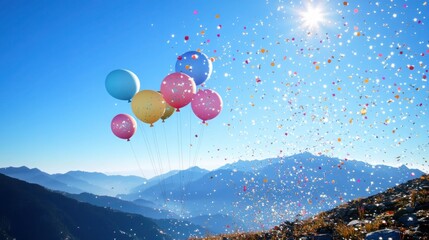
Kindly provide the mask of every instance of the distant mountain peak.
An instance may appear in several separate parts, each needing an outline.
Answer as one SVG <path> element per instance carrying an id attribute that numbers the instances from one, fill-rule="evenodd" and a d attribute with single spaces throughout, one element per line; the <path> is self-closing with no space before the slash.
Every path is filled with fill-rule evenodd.
<path id="1" fill-rule="evenodd" d="M 201 168 L 197 166 L 192 166 L 194 167 L 191 167 L 185 170 L 186 171 L 193 171 L 204 172 L 208 172 L 208 170 Z"/>
<path id="2" fill-rule="evenodd" d="M 313 159 L 311 160 L 322 159 L 339 159 L 335 157 L 331 157 L 323 154 L 314 154 L 310 152 L 306 151 L 298 153 L 297 153 L 293 155 L 289 156 L 289 158 L 304 159 L 308 160 Z"/>
<path id="3" fill-rule="evenodd" d="M 301 152 L 294 155 L 292 156 L 308 156 L 315 157 L 317 156 L 307 151 L 303 151 L 305 152 Z"/>
<path id="4" fill-rule="evenodd" d="M 98 172 L 90 172 L 78 170 L 72 170 L 74 171 L 69 171 L 65 174 L 90 174 L 94 175 L 107 176 L 106 174 Z"/>
<path id="5" fill-rule="evenodd" d="M 11 170 L 18 171 L 27 171 L 31 170 L 36 171 L 42 171 L 36 168 L 29 168 L 25 166 L 21 166 L 19 167 L 8 167 L 0 168 L 0 169 L 4 170 L 8 170 L 13 171 Z"/>
<path id="6" fill-rule="evenodd" d="M 27 173 L 36 174 L 47 174 L 37 168 L 29 168 L 25 166 L 20 166 L 22 167 L 10 167 L 0 168 L 0 172 L 2 173 L 13 174 L 29 174 Z"/>
<path id="7" fill-rule="evenodd" d="M 403 169 L 410 169 L 405 165 L 403 164 L 398 168 Z"/>

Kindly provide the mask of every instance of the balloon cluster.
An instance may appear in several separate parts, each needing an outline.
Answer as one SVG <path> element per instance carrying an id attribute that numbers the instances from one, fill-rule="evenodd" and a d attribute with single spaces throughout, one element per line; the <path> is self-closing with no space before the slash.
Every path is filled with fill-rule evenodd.
<path id="1" fill-rule="evenodd" d="M 180 109 L 191 103 L 192 112 L 205 123 L 205 122 L 216 117 L 222 109 L 223 104 L 220 95 L 212 89 L 201 89 L 196 91 L 197 86 L 202 86 L 205 81 L 210 78 L 212 71 L 212 63 L 205 54 L 195 51 L 190 51 L 178 56 L 175 68 L 175 72 L 166 76 L 162 81 L 159 92 L 151 90 L 145 90 L 139 91 L 140 85 L 138 77 L 132 71 L 121 69 L 115 70 L 109 73 L 106 78 L 105 84 L 107 92 L 113 97 L 120 100 L 126 100 L 131 103 L 131 109 L 135 116 L 141 121 L 148 124 L 152 127 L 154 123 L 160 119 L 164 122 L 168 118 L 176 111 L 180 113 Z M 132 116 L 125 114 L 119 114 L 113 118 L 111 125 L 112 132 L 119 138 L 129 140 L 135 132 L 136 128 L 136 122 Z"/>

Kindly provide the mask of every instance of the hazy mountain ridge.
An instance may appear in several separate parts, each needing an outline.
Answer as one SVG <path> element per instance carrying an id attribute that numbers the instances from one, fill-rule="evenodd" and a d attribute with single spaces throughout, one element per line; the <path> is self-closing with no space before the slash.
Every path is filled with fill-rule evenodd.
<path id="1" fill-rule="evenodd" d="M 43 172 L 35 167 L 31 169 L 24 166 L 20 167 L 16 167 L 0 168 L 0 173 L 4 174 L 8 176 L 22 180 L 27 182 L 32 183 L 38 184 L 50 189 L 72 193 L 79 193 L 84 191 L 74 187 L 72 187 L 67 184 L 56 179 L 47 173 Z"/>
<path id="2" fill-rule="evenodd" d="M 81 180 L 86 181 L 103 189 L 107 189 L 110 194 L 104 194 L 106 195 L 113 196 L 130 192 L 132 189 L 148 181 L 147 179 L 141 177 L 135 176 L 107 175 L 103 173 L 94 172 L 74 171 L 70 171 L 64 174 Z"/>
<path id="3" fill-rule="evenodd" d="M 181 219 L 173 213 L 159 208 L 162 208 L 162 204 L 158 204 L 142 199 L 138 199 L 131 202 L 122 200 L 118 198 L 106 196 L 100 196 L 85 192 L 77 194 L 71 193 L 66 193 L 65 190 L 69 189 L 64 183 L 61 188 L 55 188 L 51 190 L 60 191 L 62 195 L 76 200 L 83 203 L 87 203 L 107 209 L 129 213 L 137 214 L 154 219 L 153 221 L 157 224 L 163 227 L 162 231 L 175 239 L 186 239 L 190 236 L 198 236 L 203 233 L 220 233 L 215 230 L 206 229 L 196 225 L 190 221 Z M 22 178 L 22 179 L 45 183 L 49 181 L 40 181 L 39 176 L 43 176 L 43 179 L 51 180 L 52 178 L 61 179 L 67 179 L 67 181 L 74 181 L 87 183 L 84 181 L 73 177 L 67 174 L 54 175 L 50 175 L 37 169 L 30 169 L 26 167 L 21 167 L 19 168 L 7 168 L 1 169 L 1 171 Z M 79 175 L 92 175 L 93 173 L 86 174 L 79 171 Z M 48 184 L 44 187 L 49 188 L 52 186 Z M 105 175 L 96 175 L 104 177 Z"/>
<path id="4" fill-rule="evenodd" d="M 135 176 L 130 176 L 108 175 L 101 173 L 77 171 L 72 171 L 62 174 L 48 174 L 36 168 L 31 169 L 24 166 L 20 167 L 16 167 L 0 168 L 0 172 L 8 176 L 44 186 L 50 189 L 60 191 L 77 194 L 85 192 L 92 193 L 98 195 L 116 196 L 118 194 L 128 193 L 131 189 L 147 181 L 146 179 Z"/>
<path id="5" fill-rule="evenodd" d="M 100 195 L 109 195 L 109 191 L 105 189 L 90 183 L 87 181 L 76 178 L 67 174 L 52 174 L 54 175 L 49 175 L 53 178 L 58 181 L 73 187 L 74 188 L 79 189 L 79 193 L 85 192 L 89 192 Z M 67 191 L 62 190 L 66 193 Z M 57 189 L 60 190 L 62 189 Z"/>
<path id="6" fill-rule="evenodd" d="M 209 171 L 195 167 L 186 170 L 169 172 L 163 175 L 152 178 L 137 186 L 128 194 L 117 195 L 121 199 L 133 202 L 132 203 L 116 201 L 117 200 L 82 194 L 79 199 L 101 206 L 134 213 L 140 213 L 141 209 L 148 209 L 146 215 L 155 218 L 170 216 L 180 219 L 186 219 L 198 225 L 204 225 L 213 232 L 243 230 L 257 230 L 272 226 L 285 219 L 293 219 L 297 216 L 310 216 L 356 198 L 378 193 L 403 182 L 422 175 L 422 171 L 415 169 L 410 169 L 405 166 L 393 167 L 382 165 L 371 165 L 367 163 L 355 160 L 332 158 L 323 155 L 317 156 L 304 152 L 293 156 L 274 158 L 264 160 L 242 161 L 226 165 L 215 170 Z M 216 219 L 224 219 L 222 226 L 211 223 L 207 225 L 208 220 L 217 214 Z M 75 177 L 79 174 L 82 181 L 87 173 L 81 172 L 76 172 L 66 176 Z"/>
<path id="7" fill-rule="evenodd" d="M 130 213 L 138 214 L 149 218 L 156 219 L 177 218 L 176 214 L 160 209 L 158 209 L 140 205 L 133 202 L 125 201 L 114 197 L 104 196 L 100 196 L 88 193 L 72 194 L 66 193 L 62 194 L 70 198 L 75 199 L 81 202 L 85 202 L 95 206 L 98 206 L 119 211 Z"/>
<path id="8" fill-rule="evenodd" d="M 115 239 L 173 239 L 167 235 L 150 219 L 139 215 L 122 213 L 99 207 L 97 207 L 68 198 L 60 194 L 48 190 L 38 185 L 29 183 L 0 174 L 0 220 L 0 239 L 7 239 Z"/>
<path id="9" fill-rule="evenodd" d="M 218 214 L 212 215 L 203 215 L 196 217 L 183 219 L 174 213 L 161 208 L 161 209 L 153 207 L 154 203 L 145 201 L 141 204 L 137 204 L 136 201 L 132 202 L 121 200 L 117 198 L 106 196 L 99 196 L 87 193 L 75 194 L 61 193 L 70 198 L 93 205 L 128 213 L 138 214 L 152 219 L 162 227 L 167 227 L 164 231 L 175 239 L 183 239 L 189 236 L 193 236 L 205 233 L 212 234 L 222 233 L 227 225 L 237 221 L 238 220 L 225 215 Z M 231 225 L 231 228 L 236 227 Z M 182 232 L 176 230 L 180 229 Z M 171 225 L 166 224 L 167 222 Z"/>
<path id="10" fill-rule="evenodd" d="M 169 189 L 180 188 L 184 187 L 187 184 L 200 178 L 209 172 L 208 170 L 202 169 L 198 167 L 192 167 L 186 170 L 178 171 L 175 170 L 159 176 L 150 179 L 145 183 L 138 186 L 134 188 L 130 194 L 126 194 L 120 195 L 121 198 L 129 200 L 134 200 L 139 198 L 154 199 L 146 195 L 151 195 L 156 197 L 159 195 L 166 195 Z"/>
<path id="11" fill-rule="evenodd" d="M 316 156 L 309 153 L 303 153 L 288 157 L 264 160 L 247 161 L 240 161 L 209 172 L 194 181 L 190 181 L 183 185 L 166 185 L 164 190 L 146 190 L 145 194 L 139 194 L 146 199 L 152 201 L 168 200 L 166 204 L 172 211 L 192 217 L 207 214 L 222 214 L 228 216 L 236 216 L 247 225 L 243 230 L 255 230 L 275 225 L 280 219 L 293 219 L 297 215 L 310 216 L 324 210 L 329 209 L 346 201 L 375 194 L 395 185 L 422 175 L 422 171 L 415 169 L 409 169 L 404 166 L 398 168 L 381 165 L 374 166 L 360 161 L 332 158 L 325 156 Z M 237 219 L 237 224 L 233 222 L 226 225 L 240 225 Z"/>

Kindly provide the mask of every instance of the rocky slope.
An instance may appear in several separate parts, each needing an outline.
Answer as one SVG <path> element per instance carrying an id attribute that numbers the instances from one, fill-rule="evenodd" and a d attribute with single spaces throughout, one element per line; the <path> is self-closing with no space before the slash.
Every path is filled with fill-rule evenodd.
<path id="1" fill-rule="evenodd" d="M 367 240 L 380 239 L 402 240 L 415 239 L 429 239 L 429 175 L 425 175 L 421 177 L 393 187 L 384 192 L 365 198 L 360 198 L 341 205 L 331 210 L 319 214 L 311 218 L 303 220 L 298 217 L 294 222 L 286 221 L 270 230 L 265 232 L 251 233 L 239 233 L 227 235 L 208 237 L 204 239 L 210 240 L 219 239 L 223 240 L 242 239 L 272 240 L 283 239 L 316 239 L 320 240 L 339 239 L 363 239 Z"/>

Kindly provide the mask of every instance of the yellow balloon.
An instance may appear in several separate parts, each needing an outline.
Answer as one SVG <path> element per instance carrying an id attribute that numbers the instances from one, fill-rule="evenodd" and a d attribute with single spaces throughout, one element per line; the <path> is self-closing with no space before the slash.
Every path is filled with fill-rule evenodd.
<path id="1" fill-rule="evenodd" d="M 164 120 L 170 117 L 176 110 L 175 108 L 171 106 L 167 103 L 166 102 L 166 106 L 165 111 L 163 115 L 162 117 L 161 115 L 162 122 L 166 121 Z"/>
<path id="2" fill-rule="evenodd" d="M 131 106 L 133 112 L 136 117 L 143 122 L 148 123 L 152 127 L 155 122 L 159 120 L 164 113 L 166 108 L 166 104 L 161 94 L 155 91 L 149 90 L 142 90 L 135 95 L 132 99 Z"/>
<path id="3" fill-rule="evenodd" d="M 171 106 L 166 102 L 166 106 L 165 111 L 163 115 L 162 117 L 161 115 L 162 122 L 166 122 L 164 121 L 171 116 L 176 110 L 175 108 Z M 158 93 L 162 94 L 159 90 Z"/>

